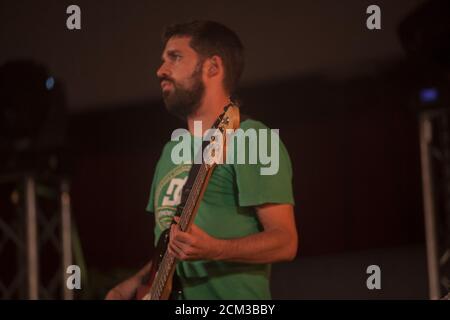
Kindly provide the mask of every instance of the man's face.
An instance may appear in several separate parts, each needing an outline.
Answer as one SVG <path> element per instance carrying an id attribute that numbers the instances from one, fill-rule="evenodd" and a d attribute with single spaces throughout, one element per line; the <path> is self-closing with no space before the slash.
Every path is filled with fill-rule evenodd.
<path id="1" fill-rule="evenodd" d="M 172 113 L 184 119 L 199 108 L 205 88 L 202 79 L 202 62 L 197 53 L 189 46 L 190 37 L 171 37 L 168 41 L 163 52 L 162 59 L 162 66 L 157 70 L 157 75 L 161 83 L 162 93 L 166 108 Z"/>

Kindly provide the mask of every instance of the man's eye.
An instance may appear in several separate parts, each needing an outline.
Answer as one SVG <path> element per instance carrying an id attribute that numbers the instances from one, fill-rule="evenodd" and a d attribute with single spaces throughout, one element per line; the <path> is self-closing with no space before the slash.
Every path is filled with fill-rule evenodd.
<path id="1" fill-rule="evenodd" d="M 181 55 L 173 53 L 174 54 L 170 54 L 169 56 L 171 60 L 176 60 L 180 58 L 181 56 Z"/>

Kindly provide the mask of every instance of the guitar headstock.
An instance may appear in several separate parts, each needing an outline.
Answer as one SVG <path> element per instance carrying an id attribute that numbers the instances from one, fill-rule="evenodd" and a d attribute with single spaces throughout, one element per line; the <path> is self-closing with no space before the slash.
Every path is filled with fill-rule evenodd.
<path id="1" fill-rule="evenodd" d="M 240 112 L 238 107 L 236 103 L 231 102 L 226 106 L 224 107 L 224 111 L 218 118 L 214 124 L 212 128 L 215 133 L 210 136 L 210 142 L 206 148 L 205 148 L 203 156 L 206 164 L 210 166 L 217 164 L 220 164 L 225 162 L 228 133 L 235 130 L 239 128 L 240 124 Z"/>
<path id="2" fill-rule="evenodd" d="M 235 130 L 239 128 L 240 124 L 240 114 L 238 106 L 233 102 L 229 103 L 224 109 L 224 112 L 220 115 L 218 119 L 219 123 L 218 122 L 217 128 L 223 133 L 225 133 L 227 129 Z"/>

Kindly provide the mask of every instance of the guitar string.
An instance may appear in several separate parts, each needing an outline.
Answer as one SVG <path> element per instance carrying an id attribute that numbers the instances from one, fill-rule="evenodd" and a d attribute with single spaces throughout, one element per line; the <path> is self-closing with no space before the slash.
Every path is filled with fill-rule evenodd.
<path id="1" fill-rule="evenodd" d="M 191 214 L 195 206 L 196 201 L 199 195 L 200 189 L 205 176 L 205 168 L 206 167 L 202 166 L 199 171 L 197 175 L 194 183 L 193 188 L 194 193 L 189 197 L 187 202 L 188 204 L 183 211 L 187 212 L 188 214 L 182 214 L 182 220 L 180 220 L 180 224 L 184 225 L 184 229 L 186 226 L 186 220 L 188 220 L 188 217 L 190 212 Z M 172 255 L 168 255 L 169 258 L 173 258 L 173 256 Z M 169 264 L 170 263 L 172 262 L 171 259 L 169 259 Z"/>
<path id="2" fill-rule="evenodd" d="M 166 251 L 160 265 L 161 269 L 158 273 L 157 277 L 155 280 L 157 284 L 156 289 L 156 292 L 152 292 L 152 296 L 154 297 L 156 293 L 158 299 L 162 292 L 161 292 L 164 287 L 163 285 L 167 279 L 168 271 L 173 263 L 174 257 Z M 199 188 L 200 188 L 208 170 L 207 170 L 206 166 L 202 164 L 196 177 L 192 188 L 195 192 L 194 196 L 188 196 L 187 204 L 183 210 L 184 213 L 186 209 L 189 213 L 195 207 L 195 203 L 200 191 Z M 187 225 L 186 221 L 188 218 L 186 214 L 184 216 L 182 213 L 182 217 L 179 223 L 185 228 Z M 155 288 L 153 285 L 151 289 Z"/>
<path id="3" fill-rule="evenodd" d="M 158 271 L 158 276 L 156 280 L 158 284 L 156 287 L 157 289 L 156 296 L 159 298 L 161 294 L 168 276 L 168 274 L 171 268 L 170 268 L 174 261 L 173 256 L 166 251 L 166 252 L 161 263 L 161 269 L 159 273 Z M 194 194 L 188 198 L 187 204 L 183 211 L 187 209 L 189 213 L 195 206 L 195 201 L 199 193 L 199 189 L 205 176 L 206 169 L 204 165 L 202 165 L 197 175 L 193 185 Z M 182 215 L 182 217 L 186 217 L 186 215 Z"/>
<path id="4" fill-rule="evenodd" d="M 187 204 L 183 209 L 180 220 L 180 228 L 186 229 L 188 223 L 190 218 L 190 214 L 194 208 L 200 194 L 203 183 L 206 176 L 208 172 L 208 167 L 204 164 L 202 164 L 197 174 L 192 188 L 195 192 L 194 195 L 190 194 L 187 200 Z M 163 289 L 172 265 L 173 265 L 174 257 L 166 251 L 164 255 L 160 265 L 160 269 L 155 280 L 157 282 L 156 291 L 157 289 L 156 295 L 158 299 L 159 299 Z M 153 285 L 150 291 L 153 291 L 154 286 Z M 183 214 L 187 210 L 188 214 Z"/>

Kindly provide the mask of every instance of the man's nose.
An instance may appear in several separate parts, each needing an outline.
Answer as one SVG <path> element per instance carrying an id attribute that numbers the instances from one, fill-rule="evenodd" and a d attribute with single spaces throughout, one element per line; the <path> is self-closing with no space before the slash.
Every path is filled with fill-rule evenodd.
<path id="1" fill-rule="evenodd" d="M 157 71 L 157 77 L 160 78 L 166 77 L 170 76 L 170 72 L 167 67 L 165 63 L 163 63 L 159 68 Z"/>

